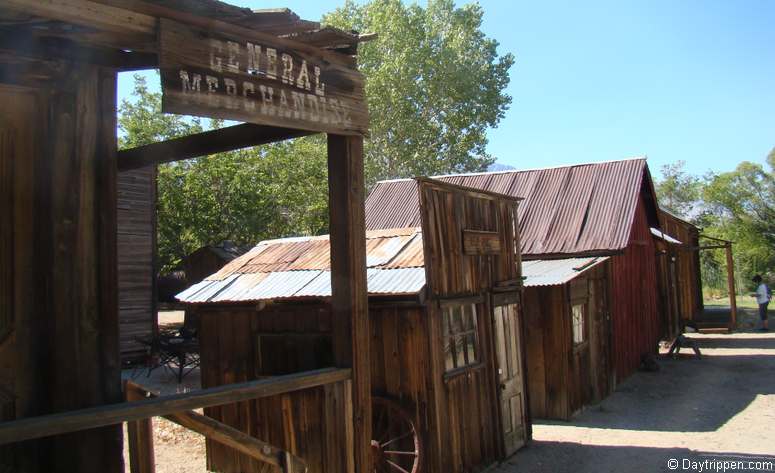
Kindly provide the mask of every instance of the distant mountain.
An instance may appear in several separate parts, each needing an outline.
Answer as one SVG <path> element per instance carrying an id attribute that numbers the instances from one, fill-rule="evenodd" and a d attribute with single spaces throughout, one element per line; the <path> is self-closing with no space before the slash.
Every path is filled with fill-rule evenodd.
<path id="1" fill-rule="evenodd" d="M 514 167 L 509 165 L 496 162 L 487 167 L 487 171 L 490 172 L 504 171 L 517 169 Z"/>

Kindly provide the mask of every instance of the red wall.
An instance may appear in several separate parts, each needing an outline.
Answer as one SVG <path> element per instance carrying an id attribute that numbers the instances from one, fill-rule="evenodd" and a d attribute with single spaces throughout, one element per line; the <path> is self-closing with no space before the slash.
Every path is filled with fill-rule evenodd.
<path id="1" fill-rule="evenodd" d="M 617 381 L 621 381 L 638 369 L 643 353 L 656 353 L 660 323 L 657 301 L 656 250 L 649 227 L 645 206 L 642 197 L 637 207 L 630 237 L 630 243 L 623 254 L 612 257 L 612 322 L 613 330 L 612 339 L 613 357 Z"/>

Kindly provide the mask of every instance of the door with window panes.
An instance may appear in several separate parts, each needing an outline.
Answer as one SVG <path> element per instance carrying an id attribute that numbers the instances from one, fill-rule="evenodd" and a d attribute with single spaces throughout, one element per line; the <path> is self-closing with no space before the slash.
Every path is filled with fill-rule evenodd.
<path id="1" fill-rule="evenodd" d="M 504 295 L 495 296 L 493 312 L 496 354 L 498 365 L 497 369 L 499 388 L 499 396 L 503 437 L 506 455 L 510 455 L 515 452 L 525 444 L 527 436 L 526 427 L 524 383 L 523 379 L 522 340 L 519 322 L 519 304 L 517 295 Z"/>

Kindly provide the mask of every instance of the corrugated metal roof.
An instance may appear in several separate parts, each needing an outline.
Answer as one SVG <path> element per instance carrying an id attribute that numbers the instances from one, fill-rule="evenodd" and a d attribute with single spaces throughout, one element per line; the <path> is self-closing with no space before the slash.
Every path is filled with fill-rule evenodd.
<path id="1" fill-rule="evenodd" d="M 549 286 L 562 285 L 572 280 L 586 271 L 607 260 L 609 257 L 592 257 L 590 258 L 573 258 L 550 260 L 537 260 L 523 261 L 524 287 Z"/>
<path id="2" fill-rule="evenodd" d="M 653 235 L 668 242 L 668 243 L 680 245 L 682 242 L 666 233 L 656 228 L 651 227 L 650 230 Z"/>
<path id="3" fill-rule="evenodd" d="M 544 169 L 443 176 L 435 178 L 443 181 L 524 198 L 519 207 L 521 250 L 523 255 L 575 254 L 599 251 L 619 251 L 627 246 L 640 192 L 645 185 L 647 192 L 652 192 L 651 178 L 644 158 L 599 163 L 594 163 Z M 380 181 L 366 200 L 366 225 L 368 230 L 402 226 L 417 226 L 421 224 L 416 182 L 411 179 Z M 655 206 L 652 218 L 656 224 Z"/>
<path id="4" fill-rule="evenodd" d="M 179 301 L 190 303 L 216 303 L 254 301 L 287 298 L 316 297 L 329 297 L 331 293 L 330 270 L 330 249 L 328 235 L 312 237 L 300 237 L 263 241 L 247 253 L 231 262 L 219 271 L 176 296 Z M 418 227 L 411 228 L 385 229 L 367 232 L 367 283 L 370 294 L 391 295 L 417 294 L 425 285 L 422 235 Z"/>

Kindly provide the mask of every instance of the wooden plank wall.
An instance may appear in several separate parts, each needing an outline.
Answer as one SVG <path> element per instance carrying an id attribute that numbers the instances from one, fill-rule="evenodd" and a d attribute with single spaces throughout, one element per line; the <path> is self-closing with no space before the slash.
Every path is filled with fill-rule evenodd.
<path id="1" fill-rule="evenodd" d="M 703 302 L 699 250 L 699 232 L 698 228 L 665 212 L 659 212 L 660 223 L 664 232 L 681 241 L 683 245 L 675 249 L 677 256 L 677 271 L 678 275 L 677 282 L 679 293 L 679 314 L 682 320 L 691 320 L 703 310 Z"/>
<path id="2" fill-rule="evenodd" d="M 567 419 L 570 415 L 568 388 L 570 364 L 569 354 L 571 349 L 570 325 L 565 286 L 526 287 L 524 295 L 525 302 L 524 307 L 527 335 L 526 339 L 528 382 L 531 415 L 535 418 Z"/>
<path id="3" fill-rule="evenodd" d="M 55 75 L 45 76 L 52 64 L 38 62 L 33 69 L 22 64 L 5 65 L 3 79 L 16 80 L 29 86 L 0 85 L 0 100 L 4 110 L 0 117 L 0 181 L 7 184 L 0 193 L 0 218 L 5 224 L 0 227 L 0 306 L 10 331 L 0 344 L 0 364 L 3 368 L 3 390 L 11 390 L 12 409 L 4 402 L 3 417 L 25 418 L 121 401 L 116 272 L 116 161 L 115 121 L 116 73 L 112 70 L 57 62 Z M 34 472 L 97 471 L 122 472 L 120 425 L 12 445 L 0 455 L 0 470 Z M 33 78 L 25 75 L 34 69 Z"/>
<path id="4" fill-rule="evenodd" d="M 647 219 L 645 204 L 642 197 L 638 204 L 631 230 L 630 243 L 622 255 L 611 256 L 612 302 L 612 347 L 616 378 L 615 382 L 619 382 L 638 369 L 643 355 L 656 353 L 660 332 L 660 319 L 657 298 L 656 249 Z"/>
<path id="5" fill-rule="evenodd" d="M 530 406 L 532 416 L 539 418 L 567 420 L 586 405 L 596 402 L 606 397 L 611 391 L 609 380 L 611 365 L 609 346 L 608 293 L 608 263 L 602 263 L 565 285 L 534 287 L 526 288 L 524 293 L 527 336 L 526 344 Z M 582 349 L 573 350 L 571 301 L 578 296 L 586 297 L 588 308 L 588 343 Z"/>
<path id="6" fill-rule="evenodd" d="M 149 166 L 136 170 L 120 172 L 118 176 L 118 196 L 117 200 L 119 281 L 119 311 L 121 354 L 124 361 L 136 360 L 144 355 L 147 347 L 137 340 L 153 337 L 157 329 L 155 280 L 155 264 L 156 238 L 155 218 L 156 206 L 156 166 Z"/>
<path id="7" fill-rule="evenodd" d="M 429 384 L 433 377 L 428 350 L 428 336 L 426 311 L 424 307 L 383 307 L 370 308 L 370 321 L 371 339 L 370 343 L 371 361 L 371 385 L 373 394 L 394 400 L 413 416 L 421 434 L 423 442 L 427 442 L 429 431 L 429 403 L 431 402 Z M 421 471 L 431 471 L 427 462 L 421 465 Z"/>
<path id="8" fill-rule="evenodd" d="M 439 298 L 488 293 L 498 282 L 520 279 L 521 275 L 518 234 L 515 226 L 517 203 L 427 181 L 419 181 L 426 270 L 429 297 L 428 308 L 430 343 L 432 406 L 429 453 L 430 471 L 442 471 L 455 473 L 474 470 L 492 463 L 502 456 L 502 441 L 500 437 L 499 412 L 493 343 L 491 307 L 487 296 L 484 302 L 477 305 L 480 350 L 484 364 L 480 369 L 469 369 L 456 376 L 443 377 L 444 367 L 441 327 L 441 311 L 437 304 Z M 503 252 L 496 255 L 466 255 L 463 249 L 463 229 L 498 233 L 503 243 Z"/>
<path id="9" fill-rule="evenodd" d="M 331 310 L 326 304 L 276 304 L 259 311 L 249 305 L 199 308 L 202 382 L 203 388 L 257 379 L 262 377 L 316 369 L 334 365 L 331 343 Z M 328 386 L 267 399 L 257 400 L 205 409 L 205 414 L 303 458 L 309 466 L 309 473 L 339 473 L 344 470 L 343 459 L 345 406 L 350 392 L 343 386 Z M 216 442 L 207 441 L 208 470 L 226 473 L 272 471 L 256 461 Z"/>

